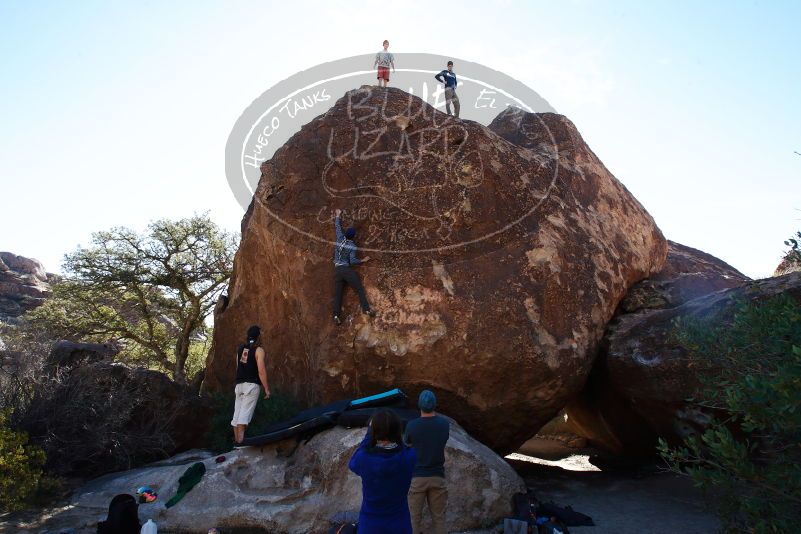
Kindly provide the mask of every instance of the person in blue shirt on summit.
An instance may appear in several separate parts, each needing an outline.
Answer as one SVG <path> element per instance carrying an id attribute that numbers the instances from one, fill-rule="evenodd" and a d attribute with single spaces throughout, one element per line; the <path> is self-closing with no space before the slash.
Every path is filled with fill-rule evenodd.
<path id="1" fill-rule="evenodd" d="M 459 118 L 460 106 L 459 100 L 456 94 L 457 81 L 455 73 L 453 71 L 453 61 L 447 61 L 447 69 L 440 72 L 435 77 L 440 83 L 444 83 L 445 87 L 446 110 L 448 115 L 451 115 L 451 103 L 453 103 L 455 115 L 456 118 Z"/>
<path id="2" fill-rule="evenodd" d="M 415 450 L 405 446 L 401 434 L 402 424 L 397 414 L 389 409 L 381 409 L 372 416 L 365 437 L 349 461 L 349 469 L 362 479 L 362 502 L 359 515 L 358 526 L 358 534 L 413 534 L 407 495 L 412 481 L 412 475 L 417 459 Z"/>
<path id="3" fill-rule="evenodd" d="M 337 325 L 341 325 L 341 311 L 343 291 L 346 284 L 354 288 L 358 295 L 363 313 L 372 317 L 376 315 L 370 308 L 363 285 L 359 276 L 351 267 L 369 261 L 369 256 L 359 260 L 356 254 L 357 248 L 353 240 L 356 234 L 355 228 L 349 227 L 343 233 L 341 222 L 341 209 L 335 209 L 335 220 L 336 242 L 333 257 L 335 272 L 335 285 L 333 311 L 333 320 Z"/>

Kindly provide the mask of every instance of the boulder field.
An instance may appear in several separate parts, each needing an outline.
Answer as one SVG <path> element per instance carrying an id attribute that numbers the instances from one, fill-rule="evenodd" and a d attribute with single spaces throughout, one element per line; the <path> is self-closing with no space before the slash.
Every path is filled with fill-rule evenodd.
<path id="1" fill-rule="evenodd" d="M 261 324 L 272 384 L 310 404 L 363 395 L 398 386 L 414 397 L 423 387 L 437 391 L 441 408 L 461 423 L 470 434 L 500 453 L 514 451 L 583 389 L 608 322 L 631 286 L 663 269 L 668 245 L 650 215 L 593 153 L 567 117 L 506 109 L 488 126 L 447 116 L 418 98 L 400 90 L 364 87 L 346 93 L 330 110 L 308 123 L 261 166 L 261 179 L 242 223 L 242 237 L 227 295 L 216 308 L 213 346 L 207 364 L 206 391 L 233 391 L 234 353 L 250 324 Z M 361 315 L 354 292 L 346 290 L 343 326 L 332 323 L 334 225 L 331 213 L 334 208 L 344 209 L 344 224 L 355 226 L 360 253 L 372 260 L 358 268 L 377 318 Z"/>
<path id="2" fill-rule="evenodd" d="M 104 517 L 111 498 L 120 493 L 130 493 L 139 486 L 148 485 L 159 494 L 156 503 L 139 505 L 140 520 L 154 519 L 160 530 L 175 532 L 204 532 L 215 526 L 225 531 L 253 529 L 292 534 L 327 532 L 332 518 L 341 513 L 358 514 L 361 501 L 361 481 L 348 468 L 349 459 L 364 436 L 365 429 L 337 427 L 323 432 L 300 444 L 293 439 L 261 447 L 250 447 L 226 453 L 219 464 L 209 453 L 185 454 L 165 462 L 104 477 L 91 482 L 75 493 L 69 514 L 77 516 L 87 529 Z M 449 532 L 460 532 L 496 524 L 511 513 L 512 495 L 526 490 L 523 481 L 504 460 L 469 436 L 461 427 L 452 422 L 450 439 L 446 448 L 446 475 L 449 491 L 447 522 Z M 202 461 L 207 469 L 200 482 L 176 506 L 166 509 L 165 503 L 177 490 L 179 477 L 196 461 Z"/>

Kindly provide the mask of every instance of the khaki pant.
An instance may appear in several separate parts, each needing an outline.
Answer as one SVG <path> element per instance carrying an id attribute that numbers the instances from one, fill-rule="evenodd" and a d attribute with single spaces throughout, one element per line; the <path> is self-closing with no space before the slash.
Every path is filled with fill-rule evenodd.
<path id="1" fill-rule="evenodd" d="M 426 500 L 432 517 L 433 527 L 431 534 L 446 534 L 445 517 L 448 493 L 445 479 L 441 477 L 414 477 L 411 484 L 408 499 L 414 534 L 421 534 L 423 507 Z"/>
<path id="2" fill-rule="evenodd" d="M 445 88 L 444 94 L 446 101 L 446 110 L 448 115 L 451 115 L 451 103 L 453 103 L 455 115 L 458 119 L 460 111 L 460 104 L 458 96 L 457 96 L 454 88 Z"/>

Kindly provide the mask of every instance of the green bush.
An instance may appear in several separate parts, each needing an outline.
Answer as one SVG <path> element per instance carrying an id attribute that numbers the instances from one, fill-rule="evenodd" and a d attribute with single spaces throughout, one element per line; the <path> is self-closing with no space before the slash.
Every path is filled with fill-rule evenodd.
<path id="1" fill-rule="evenodd" d="M 10 416 L 10 410 L 1 410 L 0 415 L 0 511 L 11 511 L 23 508 L 28 499 L 36 492 L 42 472 L 42 467 L 45 461 L 45 453 L 37 447 L 28 444 L 28 436 L 23 432 L 18 432 L 10 428 L 7 423 Z"/>
<path id="2" fill-rule="evenodd" d="M 262 391 L 252 420 L 246 431 L 246 436 L 254 436 L 262 434 L 269 425 L 292 418 L 298 411 L 298 406 L 295 400 L 289 396 L 280 392 L 272 391 L 270 399 L 265 400 Z M 214 409 L 214 414 L 211 420 L 209 432 L 206 439 L 207 447 L 218 453 L 230 450 L 233 445 L 233 433 L 231 423 L 235 400 L 233 390 L 230 395 L 217 393 L 213 395 Z"/>
<path id="3" fill-rule="evenodd" d="M 795 234 L 795 235 L 784 242 L 791 249 L 785 254 L 785 259 L 792 264 L 801 265 L 801 231 Z"/>
<path id="4" fill-rule="evenodd" d="M 672 470 L 688 475 L 713 498 L 727 531 L 740 530 L 757 533 L 796 532 L 801 516 L 801 305 L 788 296 L 778 296 L 759 303 L 737 302 L 732 310 L 704 320 L 686 319 L 677 323 L 674 338 L 687 350 L 692 365 L 698 366 L 703 386 L 693 402 L 719 415 L 703 434 L 688 438 L 683 446 L 672 448 L 660 441 L 660 451 Z"/>

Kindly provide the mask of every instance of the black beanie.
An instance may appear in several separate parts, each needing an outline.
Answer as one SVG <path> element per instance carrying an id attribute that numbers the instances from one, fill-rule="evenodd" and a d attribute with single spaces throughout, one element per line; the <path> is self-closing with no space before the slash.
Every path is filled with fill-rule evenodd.
<path id="1" fill-rule="evenodd" d="M 261 331 L 260 327 L 258 325 L 254 325 L 249 327 L 247 331 L 247 340 L 249 344 L 256 341 L 260 335 Z"/>

